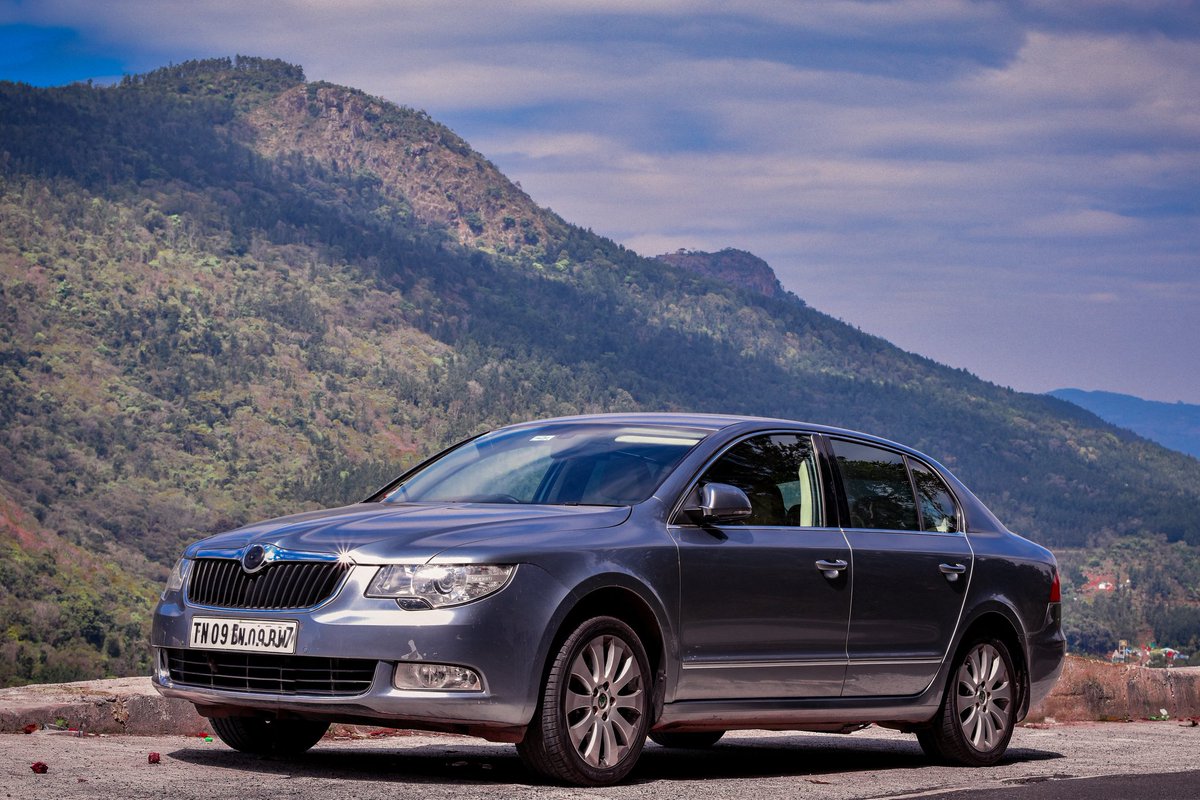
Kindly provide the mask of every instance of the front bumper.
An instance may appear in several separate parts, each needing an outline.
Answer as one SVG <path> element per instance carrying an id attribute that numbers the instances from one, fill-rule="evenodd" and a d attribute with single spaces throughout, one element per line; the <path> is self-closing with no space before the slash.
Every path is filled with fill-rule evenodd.
<path id="1" fill-rule="evenodd" d="M 154 686 L 162 695 L 189 700 L 204 715 L 262 714 L 462 732 L 505 741 L 520 739 L 535 710 L 553 615 L 565 596 L 564 588 L 535 565 L 519 565 L 509 585 L 493 596 L 456 608 L 405 611 L 390 599 L 364 597 L 366 588 L 377 567 L 356 565 L 334 597 L 315 609 L 280 611 L 221 609 L 189 605 L 180 592 L 161 600 L 154 615 L 151 643 L 155 650 Z M 188 649 L 188 633 L 193 616 L 296 621 L 297 627 L 295 655 L 375 660 L 374 676 L 367 691 L 350 696 L 279 694 L 211 688 L 173 681 L 164 649 Z M 423 661 L 469 667 L 482 677 L 481 691 L 396 690 L 392 681 L 395 664 L 407 661 Z"/>

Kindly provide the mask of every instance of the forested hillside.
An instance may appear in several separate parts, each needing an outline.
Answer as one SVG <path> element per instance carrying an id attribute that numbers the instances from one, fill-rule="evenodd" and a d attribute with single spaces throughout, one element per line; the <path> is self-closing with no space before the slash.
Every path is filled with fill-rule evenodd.
<path id="1" fill-rule="evenodd" d="M 637 409 L 693 410 L 783 416 L 863 429 L 915 445 L 948 464 L 1015 530 L 1049 545 L 1083 547 L 1134 534 L 1200 546 L 1200 465 L 1053 398 L 1016 393 L 903 351 L 808 307 L 751 264 L 753 282 L 739 283 L 749 254 L 689 254 L 686 263 L 646 259 L 540 208 L 462 139 L 424 114 L 330 84 L 306 83 L 298 66 L 242 57 L 186 63 L 105 87 L 78 85 L 47 90 L 0 82 L 0 550 L 1 684 L 144 670 L 144 625 L 155 588 L 185 542 L 256 518 L 357 499 L 418 458 L 461 436 L 508 421 L 547 415 Z"/>

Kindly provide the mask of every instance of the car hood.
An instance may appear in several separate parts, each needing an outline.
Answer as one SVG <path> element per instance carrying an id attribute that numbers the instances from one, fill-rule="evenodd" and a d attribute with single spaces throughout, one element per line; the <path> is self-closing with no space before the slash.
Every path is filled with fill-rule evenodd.
<path id="1" fill-rule="evenodd" d="M 337 554 L 360 564 L 395 562 L 421 563 L 449 548 L 497 537 L 518 537 L 556 531 L 574 531 L 611 527 L 625 522 L 631 512 L 629 507 L 500 505 L 496 504 L 397 504 L 368 503 L 277 518 L 204 539 L 187 548 L 187 557 L 213 556 L 236 557 L 250 544 L 272 545 L 281 550 L 296 553 Z"/>

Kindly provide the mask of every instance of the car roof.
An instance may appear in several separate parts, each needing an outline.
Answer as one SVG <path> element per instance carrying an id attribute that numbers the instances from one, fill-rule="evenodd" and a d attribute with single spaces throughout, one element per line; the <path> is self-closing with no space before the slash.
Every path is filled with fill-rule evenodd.
<path id="1" fill-rule="evenodd" d="M 533 420 L 507 426 L 503 428 L 519 428 L 550 424 L 574 424 L 594 422 L 612 424 L 648 425 L 697 429 L 712 432 L 736 426 L 748 429 L 777 427 L 796 428 L 833 435 L 846 435 L 874 441 L 914 453 L 912 448 L 877 436 L 849 429 L 788 419 L 738 415 L 672 412 L 626 412 L 570 416 Z"/>
<path id="2" fill-rule="evenodd" d="M 799 428 L 808 432 L 824 434 L 835 437 L 844 436 L 889 447 L 914 456 L 938 470 L 953 486 L 971 525 L 993 530 L 1007 530 L 988 508 L 946 467 L 928 455 L 909 446 L 874 435 L 850 429 L 786 419 L 736 415 L 661 412 L 630 412 L 571 416 L 528 421 L 501 428 L 507 430 L 556 424 L 589 423 L 644 425 L 685 428 L 713 432 L 729 429 L 729 433 L 734 435 L 775 428 Z"/>

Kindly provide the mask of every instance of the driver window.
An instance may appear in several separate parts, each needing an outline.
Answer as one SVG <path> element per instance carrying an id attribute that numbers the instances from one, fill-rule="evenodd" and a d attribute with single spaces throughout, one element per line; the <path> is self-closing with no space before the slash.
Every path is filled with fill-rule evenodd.
<path id="1" fill-rule="evenodd" d="M 753 515 L 737 524 L 755 526 L 790 526 L 813 527 L 821 525 L 820 490 L 811 437 L 792 434 L 770 434 L 747 439 L 732 447 L 713 464 L 702 478 L 702 483 L 716 482 L 729 484 L 742 489 L 750 499 Z"/>

